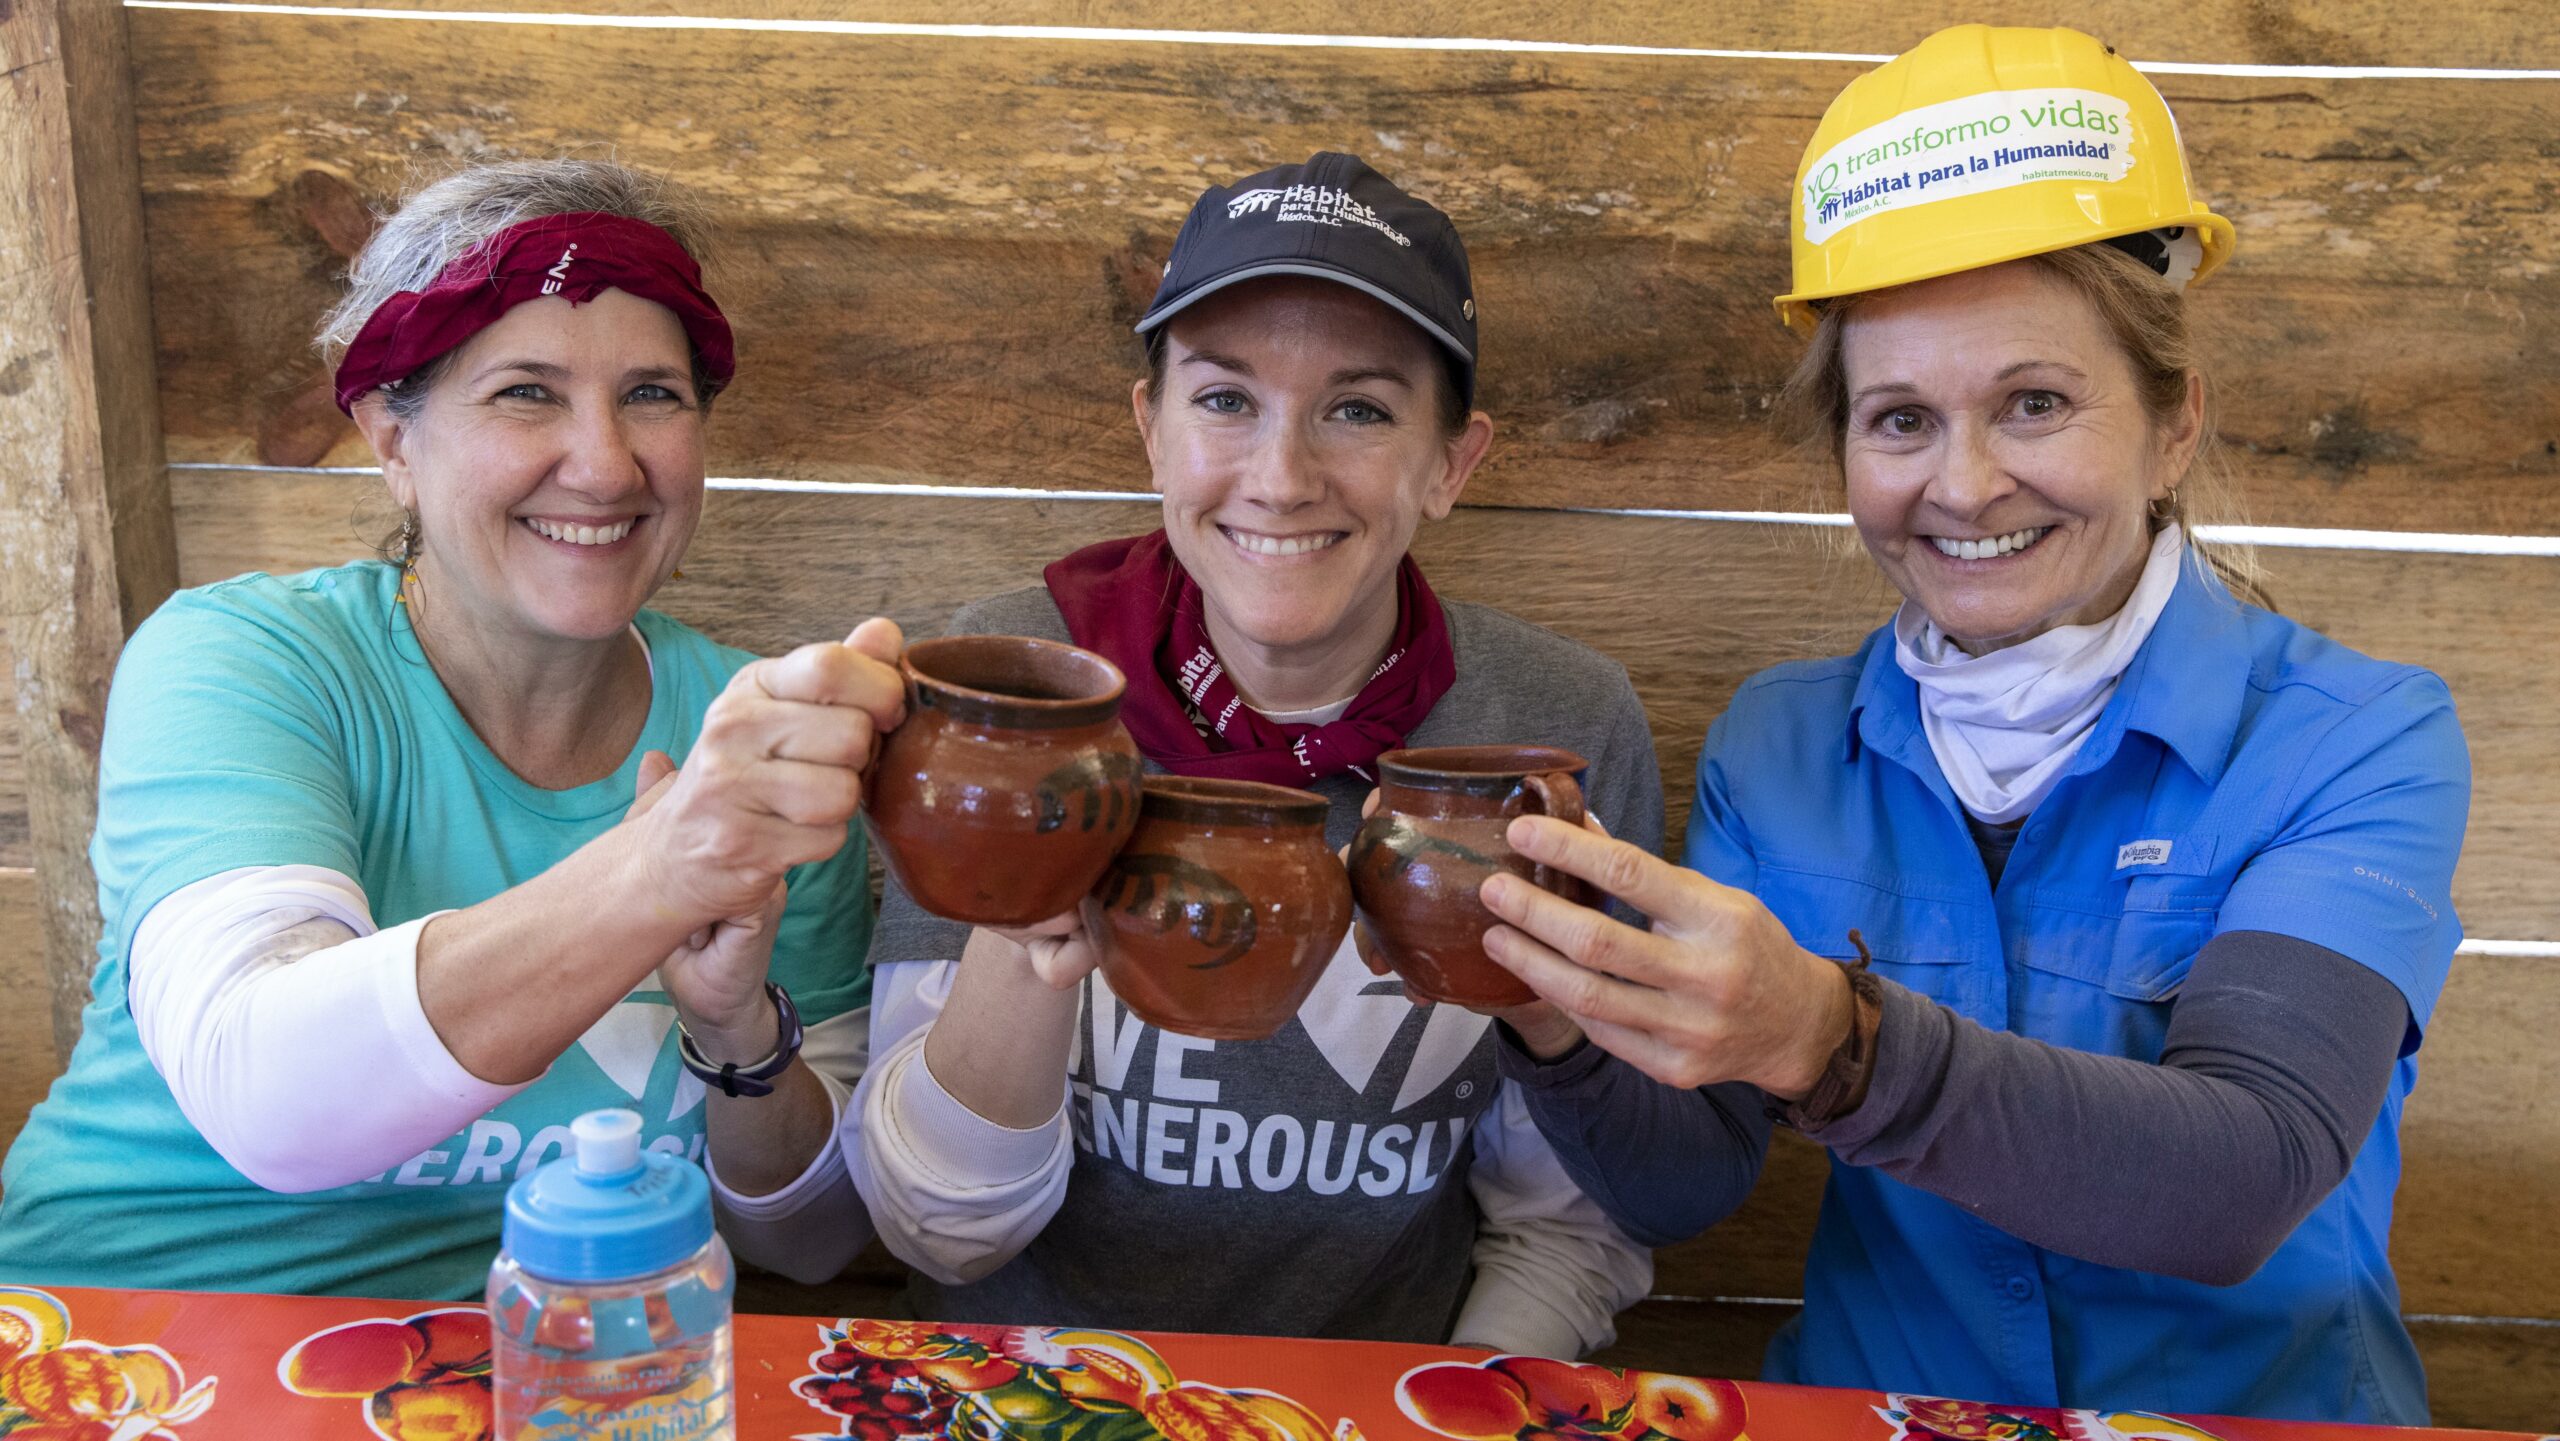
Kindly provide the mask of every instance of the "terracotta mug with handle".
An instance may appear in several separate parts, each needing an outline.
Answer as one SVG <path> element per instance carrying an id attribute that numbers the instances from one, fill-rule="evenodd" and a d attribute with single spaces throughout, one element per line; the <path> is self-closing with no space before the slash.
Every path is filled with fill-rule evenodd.
<path id="1" fill-rule="evenodd" d="M 1531 989 L 1483 952 L 1484 935 L 1497 922 L 1478 897 L 1480 885 L 1497 870 L 1508 871 L 1579 905 L 1597 903 L 1590 886 L 1515 854 L 1504 835 L 1510 821 L 1524 814 L 1547 815 L 1579 827 L 1585 815 L 1581 778 L 1589 762 L 1571 751 L 1549 746 L 1489 745 L 1398 750 L 1378 761 L 1379 801 L 1351 843 L 1349 865 L 1363 957 L 1387 965 L 1417 997 L 1483 1009 L 1517 1006 L 1537 999 Z"/>
<path id="2" fill-rule="evenodd" d="M 1250 781 L 1151 775 L 1144 780 L 1138 829 L 1083 904 L 1086 928 L 1101 950 L 1100 970 L 1114 995 L 1140 1018 L 1164 1029 L 1212 1039 L 1254 1039 L 1272 1034 L 1296 1014 L 1334 957 L 1351 916 L 1351 892 L 1341 864 L 1323 840 L 1328 801 L 1312 792 Z"/>
<path id="3" fill-rule="evenodd" d="M 1137 825 L 1142 765 L 1133 741 L 1117 715 L 1126 680 L 1104 657 L 1062 643 L 1018 636 L 952 636 L 911 644 L 901 662 L 908 689 L 908 718 L 885 738 L 866 780 L 862 807 L 888 868 L 918 905 L 935 915 L 979 925 L 1028 926 L 1074 910 Z"/>

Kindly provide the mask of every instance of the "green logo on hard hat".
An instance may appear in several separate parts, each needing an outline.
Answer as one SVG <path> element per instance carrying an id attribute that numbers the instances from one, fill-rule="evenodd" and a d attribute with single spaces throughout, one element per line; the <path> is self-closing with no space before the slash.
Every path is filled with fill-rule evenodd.
<path id="1" fill-rule="evenodd" d="M 1835 188 L 1841 167 L 1836 160 L 1824 165 L 1820 174 L 1805 185 L 1806 198 L 1805 211 L 1809 216 L 1822 213 L 1831 196 L 1836 193 Z"/>

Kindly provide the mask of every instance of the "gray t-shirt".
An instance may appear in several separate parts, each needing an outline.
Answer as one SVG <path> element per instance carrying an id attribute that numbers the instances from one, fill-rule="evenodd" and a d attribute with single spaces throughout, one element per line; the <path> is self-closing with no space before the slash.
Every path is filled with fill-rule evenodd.
<path id="1" fill-rule="evenodd" d="M 980 1282 L 950 1286 L 915 1276 L 909 1301 L 925 1319 L 1443 1342 L 1469 1287 L 1479 1212 L 1467 1186 L 1471 1129 L 1497 1097 L 1497 1039 L 1487 1018 L 1452 1007 L 1413 1007 L 1398 985 L 1338 959 L 1296 1019 L 1265 1040 L 1212 1042 L 1165 1033 L 1127 1013 L 1097 978 L 1087 984 L 1071 1063 L 1074 1163 L 1061 1209 L 1023 1252 Z M 1589 802 L 1616 836 L 1658 851 L 1663 820 L 1659 774 L 1647 719 L 1623 668 L 1594 650 L 1491 609 L 1443 600 L 1456 657 L 1456 682 L 1407 739 L 1409 746 L 1531 742 L 1561 745 L 1587 757 Z M 872 966 L 959 957 L 968 931 L 923 912 L 891 881 L 873 934 Z M 1047 590 L 1033 587 L 972 604 L 955 616 L 950 631 L 1071 639 Z M 1328 844 L 1348 844 L 1369 783 L 1344 775 L 1312 786 L 1329 799 Z"/>

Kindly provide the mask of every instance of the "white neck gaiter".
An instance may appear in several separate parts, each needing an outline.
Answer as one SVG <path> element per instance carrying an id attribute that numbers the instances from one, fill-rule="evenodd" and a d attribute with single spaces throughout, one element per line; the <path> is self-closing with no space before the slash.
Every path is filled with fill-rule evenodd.
<path id="1" fill-rule="evenodd" d="M 2021 820 L 2050 791 L 2092 728 L 2174 591 L 2185 547 L 2182 528 L 2173 522 L 2155 536 L 2146 566 L 2125 606 L 2101 623 L 2055 628 L 2023 642 L 1979 656 L 1968 655 L 1907 600 L 1894 619 L 1898 662 L 1917 684 L 1924 727 L 1933 752 L 1958 799 L 1977 820 L 1996 825 Z"/>

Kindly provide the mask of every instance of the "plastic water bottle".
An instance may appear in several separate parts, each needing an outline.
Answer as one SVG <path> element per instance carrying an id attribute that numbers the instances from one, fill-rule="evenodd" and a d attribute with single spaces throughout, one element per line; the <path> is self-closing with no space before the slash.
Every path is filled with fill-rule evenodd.
<path id="1" fill-rule="evenodd" d="M 498 1441 L 550 1441 L 554 1438 L 611 1437 L 624 1441 L 724 1441 L 733 1436 L 731 1322 L 734 1274 L 728 1250 L 714 1231 L 708 1178 L 688 1160 L 640 1148 L 641 1117 L 625 1109 L 585 1113 L 572 1124 L 573 1153 L 517 1180 L 506 1197 L 501 1253 L 493 1265 L 486 1296 L 493 1322 Z"/>

